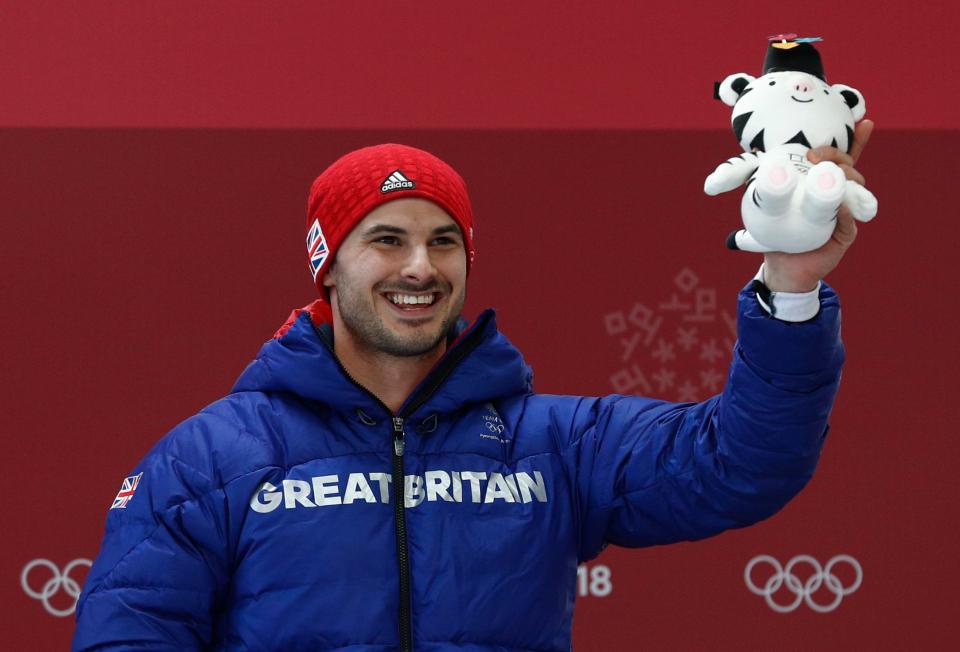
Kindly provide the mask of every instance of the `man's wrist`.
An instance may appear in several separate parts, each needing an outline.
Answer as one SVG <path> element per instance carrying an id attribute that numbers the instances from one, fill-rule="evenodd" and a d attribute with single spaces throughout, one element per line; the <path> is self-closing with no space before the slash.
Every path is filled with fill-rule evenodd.
<path id="1" fill-rule="evenodd" d="M 762 281 L 772 292 L 799 293 L 807 293 L 819 288 L 820 278 L 806 279 L 800 279 L 780 274 L 770 266 L 765 263 L 761 267 L 763 276 Z"/>
<path id="2" fill-rule="evenodd" d="M 761 264 L 760 268 L 754 279 L 754 287 L 757 299 L 761 306 L 770 316 L 782 321 L 795 322 L 806 321 L 813 318 L 819 313 L 820 307 L 819 292 L 821 284 L 818 280 L 813 289 L 805 292 L 797 292 L 775 291 L 766 283 L 767 275 L 765 264 Z"/>

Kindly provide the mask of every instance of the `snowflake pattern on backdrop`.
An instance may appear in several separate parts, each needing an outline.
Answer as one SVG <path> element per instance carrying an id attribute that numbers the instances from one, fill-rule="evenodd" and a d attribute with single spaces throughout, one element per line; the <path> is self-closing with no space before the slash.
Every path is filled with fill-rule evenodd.
<path id="1" fill-rule="evenodd" d="M 669 298 L 652 308 L 639 301 L 625 309 L 607 313 L 603 318 L 605 331 L 618 350 L 620 366 L 609 378 L 610 385 L 616 393 L 652 396 L 680 402 L 700 401 L 722 390 L 736 332 L 734 313 L 727 310 L 718 310 L 716 288 L 702 286 L 699 278 L 689 267 L 684 267 L 674 278 Z"/>

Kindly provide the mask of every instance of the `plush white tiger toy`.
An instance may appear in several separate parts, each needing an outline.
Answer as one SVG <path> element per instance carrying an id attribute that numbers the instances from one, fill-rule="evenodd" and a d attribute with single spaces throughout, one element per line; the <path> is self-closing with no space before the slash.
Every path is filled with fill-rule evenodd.
<path id="1" fill-rule="evenodd" d="M 841 84 L 827 85 L 819 54 L 811 44 L 821 38 L 798 38 L 793 34 L 770 37 L 763 75 L 757 78 L 745 73 L 732 74 L 716 87 L 715 96 L 733 108 L 732 123 L 734 133 L 745 153 L 722 162 L 705 180 L 704 191 L 711 196 L 737 188 L 747 182 L 741 208 L 744 229 L 731 233 L 726 240 L 729 248 L 757 252 L 780 251 L 791 253 L 810 251 L 822 246 L 832 235 L 840 205 L 845 203 L 855 219 L 866 222 L 876 215 L 878 203 L 873 194 L 858 183 L 846 179 L 842 170 L 832 162 L 810 163 L 806 157 L 808 149 L 828 145 L 849 152 L 852 145 L 854 126 L 865 114 L 865 100 L 858 90 Z"/>

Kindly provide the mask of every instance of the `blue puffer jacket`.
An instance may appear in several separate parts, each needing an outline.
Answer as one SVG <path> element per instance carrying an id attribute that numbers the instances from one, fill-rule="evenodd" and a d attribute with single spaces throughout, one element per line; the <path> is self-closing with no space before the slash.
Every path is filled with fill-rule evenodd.
<path id="1" fill-rule="evenodd" d="M 633 396 L 573 397 L 534 394 L 522 355 L 497 331 L 492 312 L 484 313 L 457 341 L 396 416 L 348 377 L 332 354 L 328 327 L 316 327 L 305 312 L 282 338 L 267 342 L 228 396 L 172 429 L 132 473 L 142 475 L 126 507 L 109 510 L 104 543 L 79 601 L 74 649 L 387 651 L 569 651 L 578 562 L 593 558 L 608 544 L 639 546 L 698 539 L 771 516 L 808 482 L 820 454 L 844 356 L 839 337 L 839 305 L 833 290 L 823 285 L 819 316 L 797 325 L 768 318 L 748 288 L 739 295 L 738 343 L 724 393 L 700 404 L 675 404 Z"/>

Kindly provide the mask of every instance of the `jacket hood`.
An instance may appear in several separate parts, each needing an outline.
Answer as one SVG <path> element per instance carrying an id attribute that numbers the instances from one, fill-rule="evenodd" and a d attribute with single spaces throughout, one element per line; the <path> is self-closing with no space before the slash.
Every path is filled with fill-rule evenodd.
<path id="1" fill-rule="evenodd" d="M 333 409 L 352 412 L 358 409 L 382 412 L 383 406 L 374 396 L 350 379 L 334 355 L 328 324 L 317 326 L 311 318 L 310 312 L 300 312 L 283 335 L 267 342 L 237 380 L 230 393 L 250 391 L 291 393 L 307 399 L 324 403 Z M 413 392 L 410 398 L 428 395 L 424 404 L 432 412 L 451 413 L 468 403 L 481 403 L 532 392 L 532 371 L 516 348 L 497 330 L 494 310 L 486 310 L 471 326 L 464 328 L 464 321 L 458 326 L 461 330 L 444 355 L 431 372 Z M 406 403 L 401 410 L 402 414 L 409 407 Z"/>

